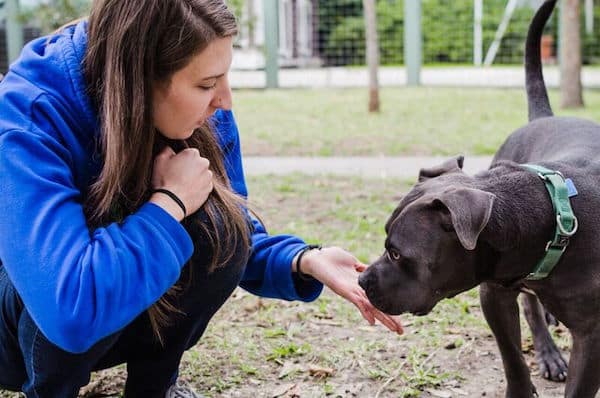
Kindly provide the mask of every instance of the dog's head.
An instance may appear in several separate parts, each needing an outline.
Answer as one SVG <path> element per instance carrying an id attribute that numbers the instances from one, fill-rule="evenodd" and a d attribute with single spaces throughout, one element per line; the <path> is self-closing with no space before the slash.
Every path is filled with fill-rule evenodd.
<path id="1" fill-rule="evenodd" d="M 479 235 L 489 221 L 495 195 L 472 187 L 472 178 L 462 172 L 463 156 L 450 160 L 434 168 L 421 170 L 418 182 L 401 201 L 385 225 L 387 235 L 384 254 L 361 275 L 359 281 L 371 302 L 379 309 L 390 314 L 409 312 L 419 315 L 427 314 L 441 299 L 452 296 L 475 286 L 479 283 L 476 270 L 477 242 Z"/>

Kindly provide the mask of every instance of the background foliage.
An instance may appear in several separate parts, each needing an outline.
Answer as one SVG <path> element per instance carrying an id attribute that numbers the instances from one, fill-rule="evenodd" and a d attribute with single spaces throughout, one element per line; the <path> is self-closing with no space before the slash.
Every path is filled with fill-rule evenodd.
<path id="1" fill-rule="evenodd" d="M 422 0 L 423 59 L 425 63 L 473 63 L 473 0 Z M 364 25 L 362 11 L 362 0 L 341 0 L 335 1 L 319 0 L 319 13 L 320 52 L 327 65 L 363 65 L 365 57 Z M 378 31 L 380 40 L 381 63 L 385 65 L 403 63 L 403 50 L 404 0 L 377 0 Z M 517 8 L 513 14 L 496 57 L 496 63 L 513 64 L 521 64 L 524 53 L 524 43 L 531 18 L 535 10 L 527 6 Z M 482 25 L 484 54 L 492 43 L 497 29 L 503 17 L 507 0 L 486 0 L 484 3 Z M 585 64 L 597 62 L 600 57 L 597 34 L 586 34 L 582 16 L 583 60 Z M 546 33 L 557 37 L 558 23 L 558 13 L 555 13 L 546 29 Z M 600 5 L 595 5 L 594 27 L 600 26 Z"/>

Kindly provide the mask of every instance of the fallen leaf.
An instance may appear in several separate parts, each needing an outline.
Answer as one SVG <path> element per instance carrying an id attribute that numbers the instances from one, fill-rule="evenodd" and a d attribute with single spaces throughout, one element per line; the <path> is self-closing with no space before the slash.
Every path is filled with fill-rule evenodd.
<path id="1" fill-rule="evenodd" d="M 452 393 L 448 391 L 444 391 L 431 389 L 426 389 L 426 391 L 432 395 L 432 396 L 440 398 L 452 398 Z"/>
<path id="2" fill-rule="evenodd" d="M 374 332 L 380 332 L 375 327 L 371 326 L 361 326 L 357 328 L 357 329 L 361 331 Z"/>
<path id="3" fill-rule="evenodd" d="M 465 391 L 461 389 L 457 388 L 450 388 L 450 392 L 451 390 L 452 392 L 462 396 L 468 396 L 468 393 Z"/>
<path id="4" fill-rule="evenodd" d="M 310 366 L 309 369 L 309 374 L 314 377 L 317 378 L 324 378 L 332 376 L 335 372 L 335 369 L 331 368 L 327 368 L 314 366 Z"/>
<path id="5" fill-rule="evenodd" d="M 270 397 L 273 398 L 277 398 L 285 396 L 287 397 L 288 392 L 291 392 L 298 385 L 294 383 L 290 384 L 288 384 L 281 386 L 271 393 Z"/>
<path id="6" fill-rule="evenodd" d="M 286 362 L 279 373 L 278 378 L 281 379 L 293 373 L 298 372 L 304 371 L 304 368 L 300 365 L 295 364 L 290 362 Z"/>
<path id="7" fill-rule="evenodd" d="M 340 322 L 335 321 L 327 319 L 320 319 L 312 322 L 319 325 L 334 326 L 342 326 L 342 323 Z"/>

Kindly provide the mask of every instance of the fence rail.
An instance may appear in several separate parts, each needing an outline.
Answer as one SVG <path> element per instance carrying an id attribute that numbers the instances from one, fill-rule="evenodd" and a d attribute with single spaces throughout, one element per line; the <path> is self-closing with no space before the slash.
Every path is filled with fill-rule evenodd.
<path id="1" fill-rule="evenodd" d="M 233 70 L 264 70 L 266 45 L 275 41 L 277 48 L 277 64 L 279 68 L 308 69 L 331 67 L 352 67 L 365 65 L 365 33 L 362 0 L 227 0 L 238 17 L 240 33 L 236 39 Z M 542 0 L 421 0 L 422 62 L 426 65 L 476 65 L 488 54 L 495 37 L 502 32 L 493 61 L 495 65 L 521 64 L 523 55 L 525 38 L 530 19 Z M 417 0 L 376 0 L 377 22 L 381 65 L 396 66 L 404 65 L 405 2 Z M 585 0 L 582 15 L 582 48 L 584 65 L 600 64 L 600 0 Z M 556 63 L 559 25 L 557 11 L 545 29 L 543 57 L 546 63 Z M 7 70 L 5 23 L 0 18 L 0 74 Z M 277 28 L 265 31 L 265 22 L 270 12 Z M 27 28 L 25 40 L 30 40 L 37 33 L 35 29 Z M 53 21 L 60 25 L 63 21 Z"/>
<path id="2" fill-rule="evenodd" d="M 540 0 L 421 0 L 422 5 L 421 28 L 423 39 L 422 45 L 423 63 L 428 64 L 478 64 L 477 53 L 487 56 L 496 36 L 501 33 L 493 64 L 521 64 L 524 51 L 524 43 L 529 23 Z M 279 0 L 278 25 L 279 67 L 351 66 L 365 64 L 365 33 L 362 0 Z M 376 0 L 377 24 L 382 65 L 404 65 L 404 0 Z M 240 68 L 258 69 L 262 66 L 260 56 L 264 39 L 264 17 L 259 8 L 242 6 L 238 11 L 242 29 L 237 41 L 239 57 L 236 66 Z M 598 31 L 600 27 L 600 1 L 585 1 L 592 6 L 587 13 L 582 13 L 583 64 L 593 64 L 600 62 L 600 45 Z M 549 63 L 556 62 L 555 56 L 558 43 L 558 12 L 555 12 L 545 31 L 545 61 Z M 244 4 L 258 4 L 259 0 L 237 0 Z"/>

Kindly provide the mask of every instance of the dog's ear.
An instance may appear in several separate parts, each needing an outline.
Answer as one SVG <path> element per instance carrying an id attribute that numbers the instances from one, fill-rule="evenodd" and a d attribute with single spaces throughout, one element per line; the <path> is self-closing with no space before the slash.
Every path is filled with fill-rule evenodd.
<path id="1" fill-rule="evenodd" d="M 481 190 L 469 188 L 461 188 L 443 193 L 437 199 L 449 210 L 453 227 L 462 245 L 468 250 L 474 250 L 476 246 L 478 238 L 481 232 L 487 224 L 490 218 L 494 201 L 496 197 L 494 194 Z"/>
<path id="2" fill-rule="evenodd" d="M 419 173 L 418 180 L 420 183 L 430 178 L 434 178 L 446 173 L 460 171 L 462 170 L 464 161 L 464 156 L 460 155 L 450 159 L 439 165 L 429 168 L 422 168 Z"/>

